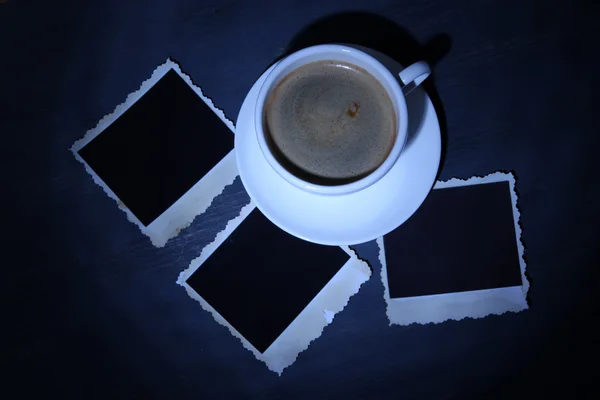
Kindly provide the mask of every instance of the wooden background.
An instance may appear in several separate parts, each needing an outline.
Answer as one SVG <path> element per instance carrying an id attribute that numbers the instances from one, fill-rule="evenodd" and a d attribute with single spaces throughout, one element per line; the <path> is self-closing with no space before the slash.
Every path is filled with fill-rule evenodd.
<path id="1" fill-rule="evenodd" d="M 551 393 L 560 387 L 572 389 L 594 384 L 588 378 L 595 373 L 580 362 L 597 356 L 598 340 L 591 326 L 598 314 L 596 299 L 599 225 L 596 157 L 599 147 L 597 115 L 600 62 L 598 55 L 598 7 L 594 2 L 566 1 L 319 0 L 246 2 L 229 0 L 117 1 L 7 1 L 0 3 L 0 130 L 2 141 L 3 237 L 2 284 L 3 387 L 15 384 L 18 399 L 33 391 L 60 398 L 217 398 L 489 398 Z M 434 78 L 428 88 L 442 119 L 444 153 L 440 179 L 465 178 L 501 170 L 515 170 L 531 288 L 529 312 L 433 325 L 388 326 L 373 242 L 357 247 L 363 256 L 373 262 L 374 275 L 321 335 L 280 378 L 260 363 L 175 284 L 177 275 L 249 200 L 239 179 L 215 200 L 209 211 L 161 249 L 154 248 L 92 180 L 67 149 L 171 56 L 234 122 L 247 90 L 267 66 L 289 50 L 323 40 L 355 41 L 382 49 L 405 63 L 423 56 L 434 64 Z"/>

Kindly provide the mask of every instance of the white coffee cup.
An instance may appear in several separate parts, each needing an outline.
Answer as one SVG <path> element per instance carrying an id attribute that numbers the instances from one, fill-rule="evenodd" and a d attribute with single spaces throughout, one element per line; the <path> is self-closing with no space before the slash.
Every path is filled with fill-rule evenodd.
<path id="1" fill-rule="evenodd" d="M 386 67 L 373 57 L 358 49 L 346 45 L 328 44 L 306 48 L 290 55 L 279 61 L 267 77 L 259 92 L 255 110 L 255 123 L 257 138 L 262 152 L 271 167 L 284 179 L 290 183 L 308 192 L 325 195 L 343 195 L 363 190 L 381 179 L 391 168 L 397 160 L 406 142 L 408 123 L 408 115 L 405 96 L 428 77 L 431 71 L 429 65 L 423 61 L 419 61 L 400 71 L 399 76 L 402 86 L 398 80 Z M 367 176 L 352 182 L 338 185 L 320 185 L 302 179 L 286 169 L 276 158 L 269 146 L 264 126 L 264 107 L 272 91 L 289 73 L 306 64 L 323 60 L 336 60 L 356 65 L 367 71 L 379 81 L 386 90 L 392 102 L 396 114 L 397 128 L 396 138 L 393 146 L 387 157 L 380 166 Z"/>

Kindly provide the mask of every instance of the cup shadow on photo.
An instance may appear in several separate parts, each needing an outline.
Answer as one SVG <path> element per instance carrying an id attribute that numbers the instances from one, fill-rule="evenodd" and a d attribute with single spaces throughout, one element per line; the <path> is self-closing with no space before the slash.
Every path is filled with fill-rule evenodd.
<path id="1" fill-rule="evenodd" d="M 280 58 L 307 47 L 322 44 L 341 43 L 368 48 L 380 53 L 405 67 L 419 60 L 427 61 L 432 68 L 432 75 L 421 85 L 430 97 L 436 111 L 440 125 L 442 145 L 442 151 L 438 175 L 444 164 L 447 140 L 447 125 L 443 105 L 435 87 L 435 67 L 451 48 L 451 38 L 445 34 L 437 34 L 433 36 L 422 46 L 411 34 L 394 22 L 376 14 L 364 12 L 347 12 L 324 17 L 307 26 L 295 35 Z M 407 146 L 413 141 L 420 127 L 426 98 L 423 91 L 415 90 L 407 96 L 409 119 Z M 382 63 L 391 69 L 384 56 Z M 397 74 L 400 71 L 391 71 Z"/>

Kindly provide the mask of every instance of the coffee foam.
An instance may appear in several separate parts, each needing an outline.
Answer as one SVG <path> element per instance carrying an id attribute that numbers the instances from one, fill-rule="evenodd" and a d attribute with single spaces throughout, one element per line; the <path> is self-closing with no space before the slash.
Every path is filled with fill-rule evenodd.
<path id="1" fill-rule="evenodd" d="M 364 177 L 381 165 L 390 152 L 396 137 L 396 116 L 393 104 L 386 90 L 378 80 L 362 68 L 349 63 L 334 61 L 318 61 L 300 67 L 289 74 L 277 85 L 268 98 L 265 108 L 265 124 L 271 147 L 295 167 L 314 177 L 338 180 L 355 180 Z"/>

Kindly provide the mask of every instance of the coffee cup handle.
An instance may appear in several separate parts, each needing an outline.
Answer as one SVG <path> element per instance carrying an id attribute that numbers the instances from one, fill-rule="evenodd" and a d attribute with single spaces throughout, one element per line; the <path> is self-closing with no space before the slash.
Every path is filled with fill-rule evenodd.
<path id="1" fill-rule="evenodd" d="M 424 61 L 418 61 L 409 66 L 401 71 L 399 74 L 400 79 L 402 83 L 402 88 L 404 95 L 408 95 L 411 92 L 418 86 L 430 75 L 431 71 L 430 66 Z"/>

